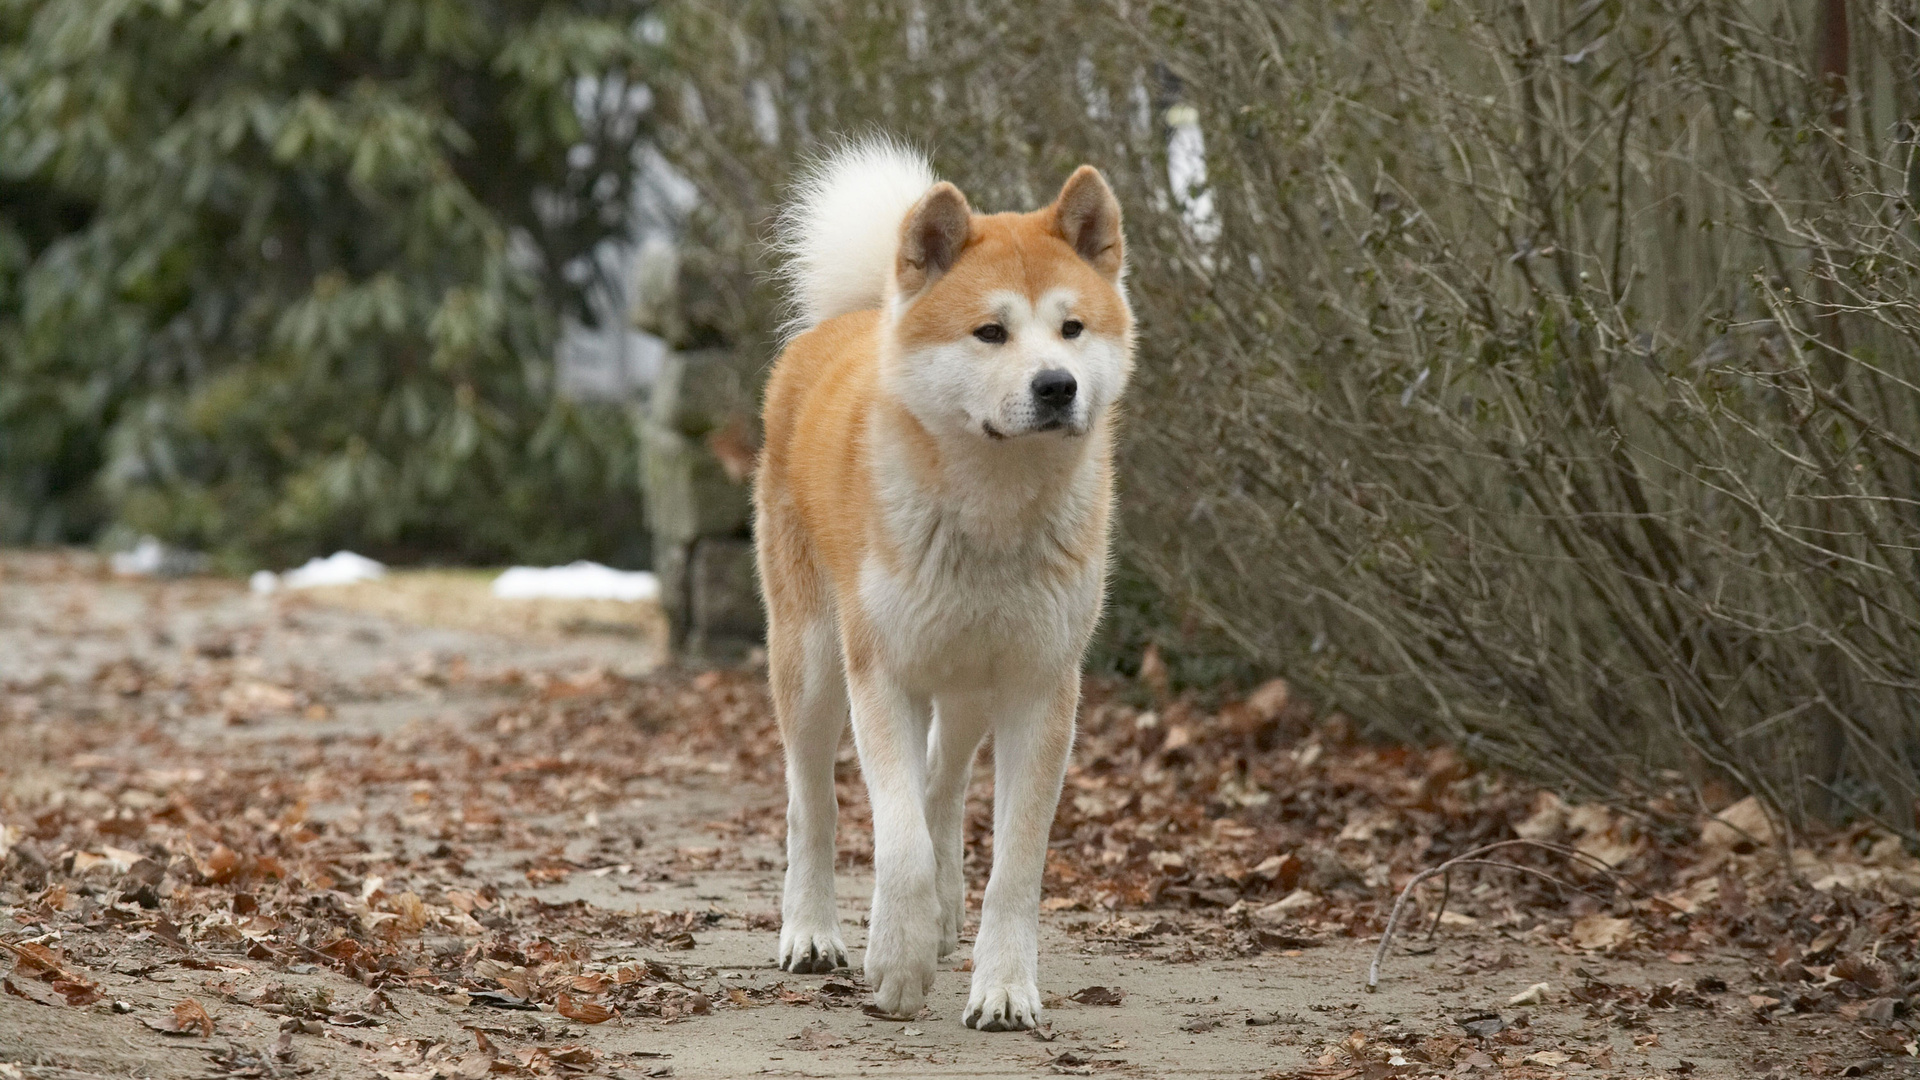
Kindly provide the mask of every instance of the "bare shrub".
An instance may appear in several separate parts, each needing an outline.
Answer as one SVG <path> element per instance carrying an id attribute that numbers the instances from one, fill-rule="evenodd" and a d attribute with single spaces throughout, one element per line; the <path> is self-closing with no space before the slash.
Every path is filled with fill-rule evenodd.
<path id="1" fill-rule="evenodd" d="M 1920 238 L 1913 211 L 1920 194 L 1920 23 L 1908 2 L 1441 2 L 1077 4 L 1036 20 L 1028 4 L 878 5 L 752 3 L 737 22 L 685 4 L 668 20 L 687 66 L 670 154 L 706 191 L 712 272 L 750 283 L 761 228 L 799 149 L 824 137 L 878 126 L 920 141 L 983 208 L 1036 205 L 1078 160 L 1098 162 L 1129 205 L 1133 298 L 1143 321 L 1143 363 L 1126 458 L 1124 554 L 1129 564 L 1245 657 L 1286 672 L 1368 721 L 1597 791 L 1647 796 L 1680 778 L 1759 792 L 1787 824 L 1863 812 L 1912 829 L 1920 732 Z M 776 320 L 764 285 L 738 285 L 740 321 L 764 329 Z M 1184 151 L 1204 144 L 1204 182 Z"/>

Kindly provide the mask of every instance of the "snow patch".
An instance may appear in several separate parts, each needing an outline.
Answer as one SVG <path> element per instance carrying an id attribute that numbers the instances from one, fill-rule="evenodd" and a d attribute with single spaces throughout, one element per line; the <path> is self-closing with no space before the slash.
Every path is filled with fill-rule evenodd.
<path id="1" fill-rule="evenodd" d="M 518 566 L 509 568 L 493 582 L 492 593 L 496 598 L 511 599 L 551 598 L 556 599 L 603 599 L 636 602 L 657 601 L 660 591 L 657 577 L 651 572 L 617 570 L 589 561 L 578 561 L 568 565 L 546 568 Z"/>
<path id="2" fill-rule="evenodd" d="M 325 558 L 312 558 L 299 567 L 277 574 L 264 570 L 255 572 L 250 579 L 250 588 L 257 593 L 270 593 L 280 588 L 299 589 L 323 586 L 352 584 L 356 582 L 382 579 L 386 574 L 386 567 L 377 561 L 349 551 L 339 551 Z"/>

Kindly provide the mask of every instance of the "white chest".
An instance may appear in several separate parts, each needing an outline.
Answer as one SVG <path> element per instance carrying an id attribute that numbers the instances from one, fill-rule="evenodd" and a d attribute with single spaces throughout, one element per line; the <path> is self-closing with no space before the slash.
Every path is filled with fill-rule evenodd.
<path id="1" fill-rule="evenodd" d="M 1104 582 L 1104 550 L 1076 558 L 1045 530 L 1027 538 L 981 537 L 953 521 L 929 515 L 898 536 L 900 557 L 891 567 L 876 557 L 862 569 L 861 602 L 891 669 L 903 680 L 926 693 L 990 687 L 1016 681 L 1056 678 L 1063 665 L 1077 664 L 1098 614 Z"/>

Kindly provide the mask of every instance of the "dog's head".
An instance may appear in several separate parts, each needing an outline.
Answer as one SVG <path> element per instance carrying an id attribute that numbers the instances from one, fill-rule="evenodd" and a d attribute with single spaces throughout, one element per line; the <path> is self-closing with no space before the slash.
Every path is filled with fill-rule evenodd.
<path id="1" fill-rule="evenodd" d="M 1097 169 L 1084 165 L 1073 174 L 1051 205 L 1030 213 L 974 214 L 960 190 L 944 181 L 928 190 L 904 220 L 888 306 L 889 340 L 884 377 L 891 392 L 933 433 L 999 442 L 1030 437 L 1069 438 L 1086 434 L 1121 396 L 1131 374 L 1133 319 L 1123 291 L 1124 251 L 1119 203 Z"/>

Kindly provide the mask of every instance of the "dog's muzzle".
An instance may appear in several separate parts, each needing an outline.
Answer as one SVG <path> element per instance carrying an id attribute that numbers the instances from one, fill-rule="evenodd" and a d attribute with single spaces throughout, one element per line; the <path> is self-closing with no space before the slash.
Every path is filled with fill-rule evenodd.
<path id="1" fill-rule="evenodd" d="M 1056 368 L 1044 370 L 1035 375 L 1030 385 L 1035 414 L 1034 430 L 1051 431 L 1067 427 L 1072 419 L 1078 387 L 1076 378 L 1068 371 Z"/>

